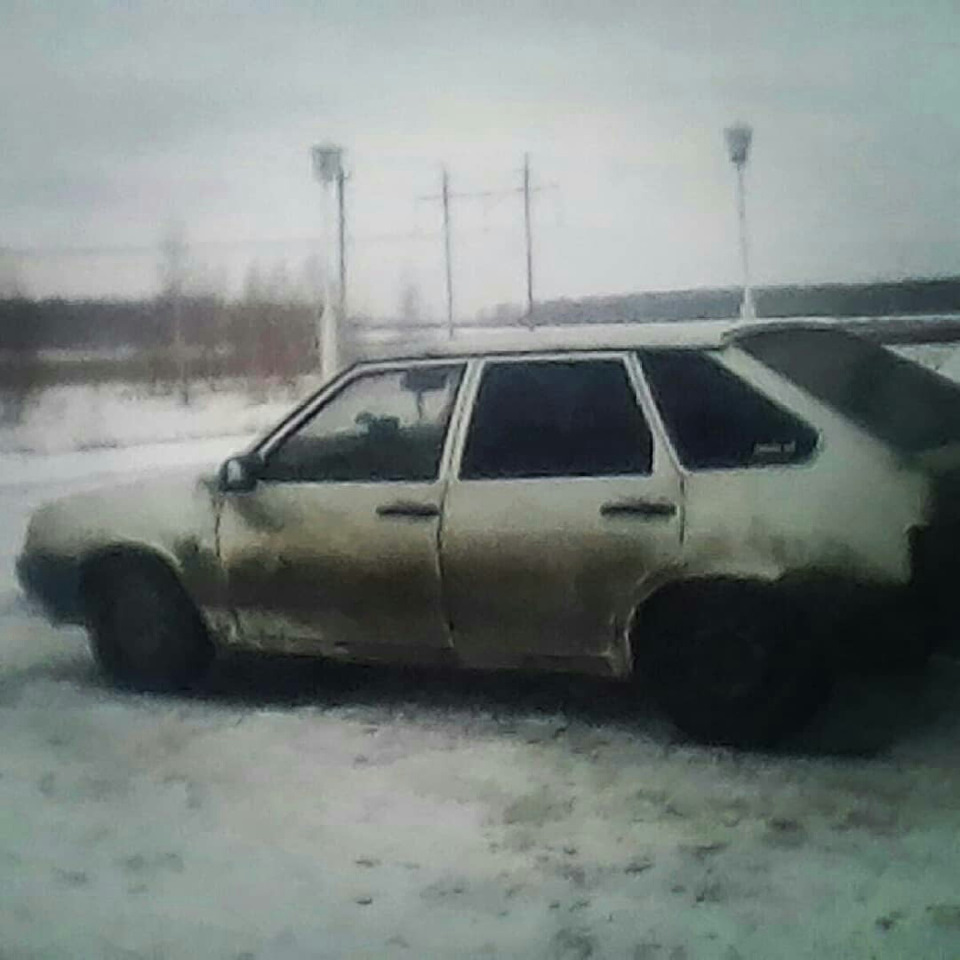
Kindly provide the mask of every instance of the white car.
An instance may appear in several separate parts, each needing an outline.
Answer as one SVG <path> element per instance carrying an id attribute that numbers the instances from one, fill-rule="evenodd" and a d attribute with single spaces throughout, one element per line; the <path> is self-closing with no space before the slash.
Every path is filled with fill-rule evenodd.
<path id="1" fill-rule="evenodd" d="M 769 742 L 799 726 L 821 702 L 831 672 L 849 663 L 923 658 L 948 624 L 943 608 L 960 575 L 960 387 L 862 339 L 820 325 L 707 323 L 622 326 L 577 332 L 519 333 L 466 345 L 457 340 L 426 355 L 357 364 L 318 391 L 248 450 L 226 462 L 217 477 L 147 483 L 60 500 L 32 517 L 19 567 L 22 584 L 55 619 L 88 624 L 96 656 L 108 674 L 122 683 L 152 687 L 194 683 L 219 649 L 249 648 L 349 660 L 584 672 L 625 679 L 638 675 L 679 726 L 697 737 L 726 742 Z"/>

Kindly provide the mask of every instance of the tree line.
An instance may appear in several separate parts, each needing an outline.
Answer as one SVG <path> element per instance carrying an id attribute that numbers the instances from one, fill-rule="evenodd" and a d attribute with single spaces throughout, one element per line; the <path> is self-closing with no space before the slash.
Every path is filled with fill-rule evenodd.
<path id="1" fill-rule="evenodd" d="M 269 381 L 293 382 L 299 375 L 317 368 L 317 304 L 304 299 L 278 295 L 267 286 L 249 282 L 243 296 L 233 301 L 214 294 L 166 290 L 154 299 L 133 301 L 36 299 L 20 296 L 0 299 L 0 422 L 18 423 L 32 394 L 54 384 L 117 381 L 146 384 L 152 392 L 179 392 L 182 401 L 189 402 L 196 383 L 206 381 L 212 385 L 229 378 L 244 378 L 255 391 Z"/>
<path id="2" fill-rule="evenodd" d="M 755 289 L 755 303 L 758 316 L 770 318 L 803 317 L 826 317 L 847 318 L 960 313 L 960 277 L 908 279 L 900 281 L 844 284 L 783 285 Z M 742 291 L 736 287 L 641 293 L 545 302 L 535 308 L 540 323 L 594 322 L 603 323 L 735 318 L 739 312 Z M 507 317 L 520 319 L 524 311 L 504 305 L 485 317 L 487 323 L 500 323 Z"/>
<path id="3" fill-rule="evenodd" d="M 253 385 L 276 379 L 289 381 L 318 368 L 317 335 L 319 296 L 289 281 L 282 271 L 264 275 L 255 268 L 249 271 L 242 296 L 234 299 L 193 288 L 184 282 L 177 249 L 172 247 L 159 295 L 141 300 L 73 300 L 12 295 L 0 299 L 0 419 L 17 419 L 31 392 L 54 383 L 117 381 L 149 383 L 154 390 L 179 389 L 184 401 L 189 401 L 191 383 L 243 376 Z M 810 316 L 852 317 L 960 313 L 960 276 L 858 284 L 784 285 L 756 290 L 757 313 L 767 317 Z M 648 293 L 543 302 L 536 307 L 538 323 L 631 322 L 736 317 L 741 297 L 737 287 Z M 523 321 L 523 309 L 505 305 L 477 318 L 478 323 L 505 324 Z M 398 323 L 413 322 L 420 311 L 403 310 Z"/>
<path id="4" fill-rule="evenodd" d="M 74 351 L 80 353 L 161 353 L 173 349 L 178 332 L 187 351 L 210 363 L 214 354 L 229 358 L 221 365 L 245 372 L 252 367 L 265 374 L 282 374 L 300 369 L 313 339 L 318 307 L 305 302 L 277 301 L 255 295 L 232 302 L 212 294 L 185 294 L 133 301 L 40 299 L 21 297 L 0 299 L 0 353 L 24 358 L 44 351 Z"/>

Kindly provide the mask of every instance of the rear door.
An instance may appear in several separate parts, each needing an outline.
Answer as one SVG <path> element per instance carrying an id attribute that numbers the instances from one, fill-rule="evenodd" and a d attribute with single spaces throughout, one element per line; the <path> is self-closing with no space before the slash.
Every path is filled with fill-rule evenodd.
<path id="1" fill-rule="evenodd" d="M 680 477 L 645 413 L 647 402 L 634 361 L 617 353 L 488 359 L 472 371 L 472 410 L 454 460 L 454 475 L 447 490 L 441 538 L 444 595 L 458 656 L 464 663 L 479 666 L 529 666 L 623 671 L 617 640 L 633 603 L 649 579 L 678 561 L 683 507 Z"/>

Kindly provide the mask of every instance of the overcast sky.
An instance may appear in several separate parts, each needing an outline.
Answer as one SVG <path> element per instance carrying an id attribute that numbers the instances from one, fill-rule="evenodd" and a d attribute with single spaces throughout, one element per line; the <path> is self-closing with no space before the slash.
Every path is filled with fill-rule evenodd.
<path id="1" fill-rule="evenodd" d="M 535 184 L 549 185 L 534 202 L 536 292 L 543 298 L 738 283 L 733 174 L 723 143 L 723 126 L 741 117 L 755 127 L 748 196 L 755 274 L 760 283 L 960 273 L 960 6 L 955 0 L 738 0 L 438 2 L 246 0 L 106 3 L 95 0 L 0 0 L 0 132 L 0 245 L 18 251 L 21 279 L 32 294 L 150 294 L 157 284 L 157 243 L 172 224 L 182 223 L 193 263 L 214 282 L 236 284 L 254 259 L 267 271 L 284 261 L 295 274 L 330 218 L 322 189 L 311 179 L 308 150 L 318 140 L 336 140 L 349 151 L 350 303 L 378 314 L 395 310 L 404 285 L 418 285 L 426 308 L 439 315 L 443 300 L 439 204 L 416 200 L 437 191 L 441 163 L 448 163 L 454 191 L 509 191 L 519 187 L 523 153 L 529 150 Z M 524 298 L 522 204 L 518 193 L 456 201 L 453 206 L 456 293 L 461 317 L 494 303 Z"/>

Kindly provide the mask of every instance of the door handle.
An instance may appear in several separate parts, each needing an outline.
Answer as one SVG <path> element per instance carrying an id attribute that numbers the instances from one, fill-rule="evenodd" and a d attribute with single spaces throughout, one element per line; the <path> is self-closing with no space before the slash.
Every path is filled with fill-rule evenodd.
<path id="1" fill-rule="evenodd" d="M 384 517 L 432 518 L 439 516 L 440 510 L 436 504 L 408 501 L 397 501 L 380 505 L 376 509 L 377 516 Z"/>
<path id="2" fill-rule="evenodd" d="M 665 519 L 675 516 L 677 512 L 677 505 L 670 501 L 635 499 L 630 499 L 619 501 L 611 501 L 603 504 L 600 508 L 600 514 L 605 517 L 632 516 L 643 518 L 654 519 L 660 518 Z"/>

